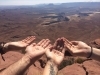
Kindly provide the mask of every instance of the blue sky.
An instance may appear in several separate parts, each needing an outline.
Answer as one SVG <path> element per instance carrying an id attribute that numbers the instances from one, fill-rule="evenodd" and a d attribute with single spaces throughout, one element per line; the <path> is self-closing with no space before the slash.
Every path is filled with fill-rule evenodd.
<path id="1" fill-rule="evenodd" d="M 96 2 L 100 2 L 100 0 L 0 0 L 0 5 L 33 5 L 37 4 L 50 3 L 58 3 L 71 2 L 91 2 L 89 1 Z"/>

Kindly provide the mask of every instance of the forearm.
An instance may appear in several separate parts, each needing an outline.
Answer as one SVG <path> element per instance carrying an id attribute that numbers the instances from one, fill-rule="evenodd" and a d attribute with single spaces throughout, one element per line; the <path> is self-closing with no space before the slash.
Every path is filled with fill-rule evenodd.
<path id="1" fill-rule="evenodd" d="M 52 61 L 49 60 L 46 65 L 44 70 L 43 75 L 57 75 L 58 69 L 58 65 L 57 65 Z"/>
<path id="2" fill-rule="evenodd" d="M 100 61 L 100 49 L 94 48 L 92 48 L 93 50 L 91 57 L 91 58 L 95 60 Z"/>
<path id="3" fill-rule="evenodd" d="M 25 49 L 25 47 L 18 47 L 16 44 L 16 42 L 9 42 L 5 44 L 4 45 L 3 47 L 5 48 L 3 49 L 5 52 L 12 51 L 13 51 Z"/>
<path id="4" fill-rule="evenodd" d="M 24 55 L 19 61 L 10 66 L 2 72 L 1 71 L 0 75 L 21 75 L 29 68 L 30 64 L 30 60 L 28 56 L 26 55 Z"/>

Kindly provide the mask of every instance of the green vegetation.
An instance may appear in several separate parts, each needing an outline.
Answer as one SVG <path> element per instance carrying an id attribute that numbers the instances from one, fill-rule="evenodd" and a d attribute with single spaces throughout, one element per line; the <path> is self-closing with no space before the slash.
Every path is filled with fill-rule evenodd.
<path id="1" fill-rule="evenodd" d="M 63 60 L 63 61 L 59 67 L 58 66 L 59 70 L 60 70 L 69 65 L 71 65 L 75 63 L 79 63 L 80 64 L 84 62 L 85 60 L 82 58 L 78 58 L 76 59 L 72 57 L 70 57 L 66 60 Z"/>
<path id="2" fill-rule="evenodd" d="M 84 62 L 85 60 L 81 58 L 77 58 L 75 61 L 75 63 L 79 63 L 80 64 Z"/>

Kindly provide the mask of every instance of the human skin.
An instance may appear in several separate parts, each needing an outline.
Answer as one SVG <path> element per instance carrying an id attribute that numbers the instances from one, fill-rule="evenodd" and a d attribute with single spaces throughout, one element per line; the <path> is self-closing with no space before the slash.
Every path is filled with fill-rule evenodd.
<path id="1" fill-rule="evenodd" d="M 50 42 L 50 40 L 46 39 L 41 40 L 38 44 L 32 43 L 31 45 L 27 46 L 26 50 L 26 54 L 18 61 L 10 66 L 6 69 L 0 73 L 0 75 L 23 75 L 26 70 L 37 60 L 45 53 L 46 49 L 48 46 Z"/>
<path id="2" fill-rule="evenodd" d="M 55 49 L 55 47 L 53 47 L 50 45 L 51 46 L 48 46 L 52 48 L 49 48 L 45 51 L 47 52 L 45 53 L 48 59 L 48 62 L 47 62 L 43 72 L 43 75 L 57 75 L 58 69 L 59 64 L 60 65 L 64 58 L 65 49 L 63 48 L 60 47 L 62 46 L 59 46 L 59 49 L 61 49 L 60 51 Z M 56 44 L 55 42 L 54 46 L 58 46 L 59 45 L 56 40 Z M 61 40 L 59 38 L 58 40 L 59 42 L 59 39 L 61 44 Z"/>
<path id="3" fill-rule="evenodd" d="M 9 51 L 14 51 L 23 50 L 35 40 L 35 36 L 30 36 L 20 41 L 12 42 L 10 42 L 3 44 L 0 45 L 3 47 L 3 50 L 0 51 L 2 59 L 5 61 L 4 57 L 2 55 Z"/>
<path id="4" fill-rule="evenodd" d="M 73 56 L 77 56 L 88 57 L 91 53 L 91 49 L 93 50 L 92 53 L 91 57 L 90 58 L 95 60 L 100 61 L 100 49 L 95 48 L 91 48 L 91 47 L 85 43 L 81 41 L 69 41 L 65 38 L 62 39 L 65 41 L 65 45 L 67 49 Z"/>
<path id="5" fill-rule="evenodd" d="M 35 36 L 30 36 L 20 41 L 10 42 L 9 42 L 5 44 L 4 45 L 4 51 L 6 52 L 11 51 L 15 51 L 24 49 L 33 42 L 36 38 Z"/>

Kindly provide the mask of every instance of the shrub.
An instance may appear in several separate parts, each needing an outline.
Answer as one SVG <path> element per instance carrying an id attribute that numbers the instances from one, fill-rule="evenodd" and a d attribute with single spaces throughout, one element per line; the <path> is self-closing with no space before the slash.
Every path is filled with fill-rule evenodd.
<path id="1" fill-rule="evenodd" d="M 70 56 L 67 60 L 63 60 L 63 61 L 59 67 L 58 66 L 59 70 L 60 70 L 65 67 L 69 65 L 72 65 L 74 62 L 74 58 L 70 58 Z"/>
<path id="2" fill-rule="evenodd" d="M 75 61 L 75 63 L 79 63 L 80 64 L 84 62 L 85 60 L 81 58 L 77 58 Z"/>

